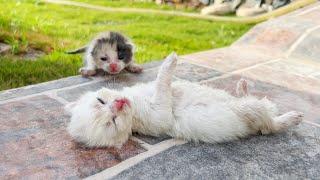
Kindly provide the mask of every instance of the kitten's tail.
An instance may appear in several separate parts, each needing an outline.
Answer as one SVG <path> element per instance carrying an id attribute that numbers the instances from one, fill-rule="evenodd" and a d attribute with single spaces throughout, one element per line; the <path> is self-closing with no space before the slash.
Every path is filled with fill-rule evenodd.
<path id="1" fill-rule="evenodd" d="M 64 52 L 67 54 L 74 54 L 83 53 L 87 50 L 87 46 L 85 46 L 81 47 L 81 48 L 70 51 Z"/>

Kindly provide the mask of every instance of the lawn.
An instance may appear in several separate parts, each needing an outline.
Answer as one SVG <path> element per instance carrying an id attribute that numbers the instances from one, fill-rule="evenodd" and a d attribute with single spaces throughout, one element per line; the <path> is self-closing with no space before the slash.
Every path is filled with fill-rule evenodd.
<path id="1" fill-rule="evenodd" d="M 99 32 L 108 30 L 119 31 L 130 37 L 137 46 L 136 59 L 137 63 L 145 63 L 154 60 L 159 60 L 171 52 L 175 51 L 180 54 L 185 54 L 229 45 L 236 40 L 249 29 L 253 25 L 248 25 L 200 20 L 169 16 L 141 14 L 119 13 L 111 13 L 91 10 L 82 8 L 49 4 L 45 4 L 39 1 L 31 0 L 10 1 L 4 0 L 0 0 L 0 42 L 5 42 L 13 46 L 12 55 L 0 56 L 0 90 L 23 86 L 56 79 L 68 76 L 77 75 L 78 68 L 81 67 L 82 60 L 80 55 L 65 55 L 64 51 L 76 48 L 83 45 Z M 29 48 L 37 49 L 47 52 L 45 56 L 39 58 L 35 61 L 15 58 L 24 52 Z M 157 8 L 156 6 L 143 4 L 135 7 L 144 8 Z M 120 0 L 119 5 L 124 6 L 125 0 Z M 103 0 L 94 0 L 94 3 L 104 2 Z M 162 9 L 167 9 L 164 7 L 158 7 Z M 112 2 L 114 7 L 116 3 Z"/>
<path id="2" fill-rule="evenodd" d="M 199 12 L 199 9 L 194 8 L 190 7 L 186 7 L 185 5 L 176 6 L 166 5 L 165 4 L 159 5 L 151 1 L 128 0 L 74 0 L 72 1 L 82 2 L 90 4 L 105 6 L 109 7 L 124 8 L 122 7 L 129 8 L 145 8 L 149 9 L 166 10 L 171 10 L 189 12 Z"/>

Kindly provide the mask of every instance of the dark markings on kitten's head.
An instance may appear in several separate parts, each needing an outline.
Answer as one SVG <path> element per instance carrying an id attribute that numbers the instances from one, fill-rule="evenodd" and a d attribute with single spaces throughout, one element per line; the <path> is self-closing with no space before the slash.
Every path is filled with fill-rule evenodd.
<path id="1" fill-rule="evenodd" d="M 118 54 L 118 59 L 124 62 L 124 63 L 128 63 L 132 60 L 133 52 L 133 46 L 132 46 L 127 38 L 121 34 L 117 32 L 109 32 L 102 35 L 95 40 L 95 44 L 91 52 L 92 56 L 95 56 L 97 53 L 101 48 L 103 44 L 108 44 L 112 45 L 116 44 L 116 50 Z"/>

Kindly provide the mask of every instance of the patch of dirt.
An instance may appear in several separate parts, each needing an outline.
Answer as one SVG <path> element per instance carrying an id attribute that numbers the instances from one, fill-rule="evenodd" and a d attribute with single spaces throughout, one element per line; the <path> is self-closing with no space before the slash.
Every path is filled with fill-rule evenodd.
<path id="1" fill-rule="evenodd" d="M 11 47 L 10 45 L 3 43 L 0 42 L 0 53 L 1 55 L 4 54 L 10 53 Z"/>
<path id="2" fill-rule="evenodd" d="M 19 58 L 23 60 L 34 60 L 38 59 L 38 58 L 43 56 L 46 55 L 43 51 L 32 49 L 28 49 L 27 52 L 19 55 Z"/>
<path id="3" fill-rule="evenodd" d="M 29 60 L 33 61 L 45 55 L 46 55 L 46 53 L 40 50 L 32 49 L 33 48 L 28 48 L 23 52 L 18 53 L 20 54 L 12 54 L 11 49 L 13 48 L 10 45 L 2 42 L 0 42 L 0 55 L 7 56 L 11 58 L 23 60 Z"/>

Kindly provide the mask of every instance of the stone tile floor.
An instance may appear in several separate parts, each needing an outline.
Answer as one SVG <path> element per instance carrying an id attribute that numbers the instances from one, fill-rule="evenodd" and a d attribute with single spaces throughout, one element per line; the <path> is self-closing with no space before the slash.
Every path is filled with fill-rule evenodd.
<path id="1" fill-rule="evenodd" d="M 305 112 L 305 121 L 299 126 L 281 134 L 265 136 L 255 136 L 237 141 L 217 144 L 193 143 L 188 143 L 168 137 L 152 137 L 135 134 L 128 143 L 120 149 L 112 148 L 104 148 L 88 149 L 72 141 L 65 129 L 70 117 L 62 110 L 64 105 L 77 99 L 83 93 L 105 87 L 120 89 L 125 86 L 131 86 L 139 82 L 146 82 L 155 79 L 160 62 L 156 62 L 145 65 L 145 71 L 139 75 L 124 73 L 116 76 L 102 77 L 96 77 L 88 79 L 77 76 L 46 83 L 0 92 L 0 175 L 1 179 L 78 179 L 82 178 L 97 179 L 214 179 L 320 179 L 320 43 L 320 3 L 318 2 L 310 6 L 289 14 L 258 25 L 241 38 L 230 47 L 181 56 L 175 77 L 179 79 L 187 80 L 226 90 L 234 94 L 236 82 L 242 77 L 252 82 L 250 88 L 251 93 L 260 97 L 267 97 L 279 105 L 281 111 L 296 110 Z"/>

